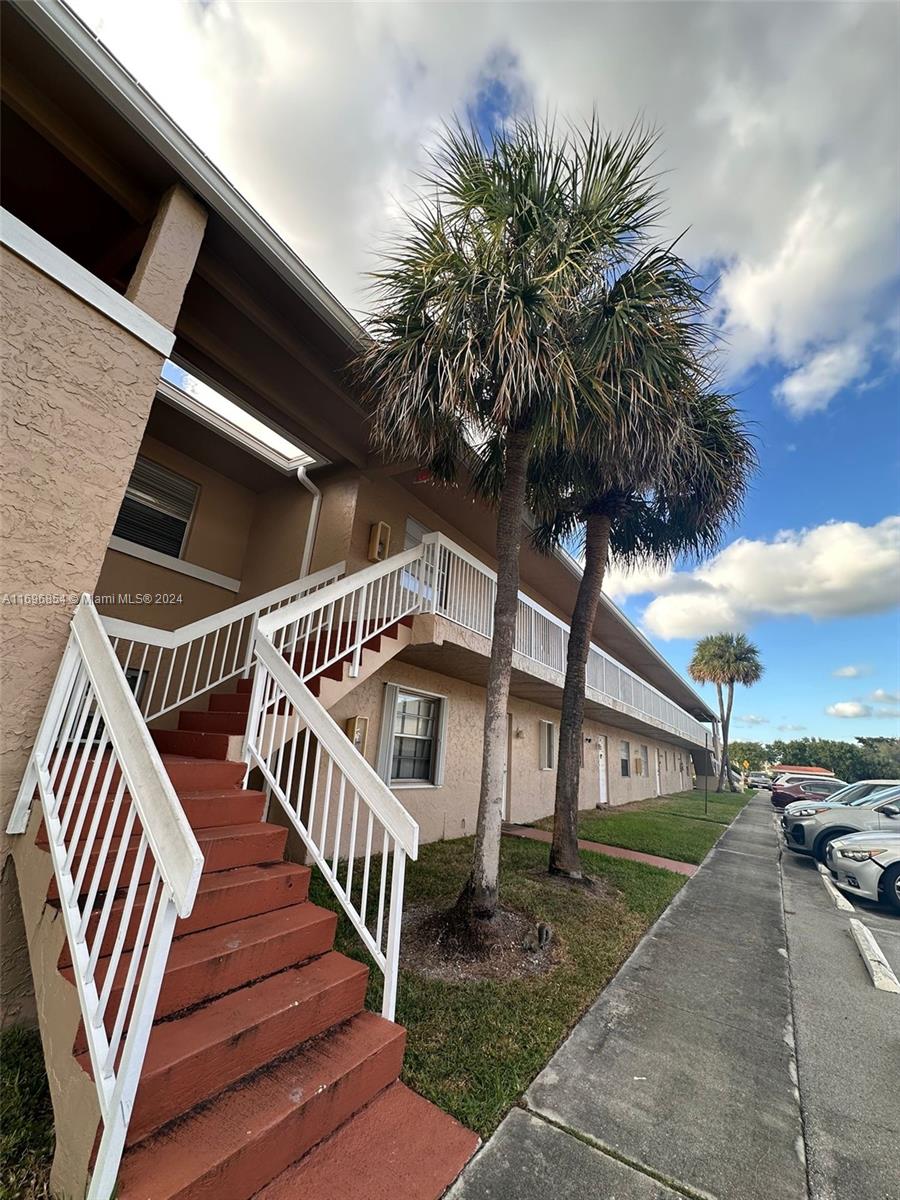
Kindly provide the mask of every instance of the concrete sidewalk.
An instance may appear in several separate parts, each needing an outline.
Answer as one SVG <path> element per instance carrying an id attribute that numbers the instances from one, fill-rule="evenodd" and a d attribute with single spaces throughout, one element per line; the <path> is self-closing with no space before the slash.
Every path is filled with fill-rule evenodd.
<path id="1" fill-rule="evenodd" d="M 664 1200 L 681 1195 L 709 1195 L 721 1200 L 805 1200 L 807 1188 L 777 847 L 767 795 L 750 802 L 531 1086 L 520 1109 L 512 1111 L 448 1194 L 452 1200 L 539 1200 L 581 1197 L 599 1200 Z"/>

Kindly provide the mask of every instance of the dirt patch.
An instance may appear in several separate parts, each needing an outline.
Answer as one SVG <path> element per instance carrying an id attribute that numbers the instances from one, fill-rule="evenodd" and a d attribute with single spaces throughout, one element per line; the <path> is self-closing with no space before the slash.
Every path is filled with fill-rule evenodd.
<path id="1" fill-rule="evenodd" d="M 561 888 L 584 896 L 588 899 L 600 902 L 605 902 L 616 899 L 620 894 L 607 880 L 585 874 L 580 880 L 572 879 L 562 875 L 552 875 L 543 869 L 536 869 L 525 873 L 527 877 L 535 880 L 546 886 Z"/>
<path id="2" fill-rule="evenodd" d="M 443 911 L 424 905 L 410 907 L 403 916 L 401 967 L 425 978 L 452 983 L 488 980 L 513 980 L 547 975 L 562 959 L 562 947 L 551 929 L 545 926 L 538 926 L 533 918 L 509 909 L 499 909 L 493 925 L 491 944 L 479 952 L 459 942 L 447 929 Z"/>

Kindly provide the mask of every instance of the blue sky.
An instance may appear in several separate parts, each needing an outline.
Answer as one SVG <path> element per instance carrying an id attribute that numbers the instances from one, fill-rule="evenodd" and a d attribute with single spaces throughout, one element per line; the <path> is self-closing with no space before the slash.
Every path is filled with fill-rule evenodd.
<path id="1" fill-rule="evenodd" d="M 660 130 L 659 163 L 670 201 L 665 235 L 686 232 L 680 251 L 713 284 L 713 317 L 727 339 L 722 375 L 757 428 L 761 468 L 740 520 L 719 556 L 707 566 L 609 579 L 609 591 L 679 669 L 685 669 L 695 637 L 714 628 L 745 629 L 759 645 L 767 669 L 763 682 L 737 699 L 735 735 L 767 739 L 794 732 L 838 737 L 899 732 L 900 634 L 900 426 L 897 365 L 900 361 L 900 164 L 900 41 L 895 6 L 878 3 L 827 4 L 623 3 L 439 4 L 248 4 L 225 0 L 159 6 L 157 0 L 71 0 L 87 22 L 346 305 L 364 316 L 366 275 L 396 224 L 442 118 L 469 113 L 483 132 L 515 111 L 555 112 L 578 119 L 595 112 L 614 131 L 640 117 Z M 841 667 L 866 673 L 834 676 Z"/>

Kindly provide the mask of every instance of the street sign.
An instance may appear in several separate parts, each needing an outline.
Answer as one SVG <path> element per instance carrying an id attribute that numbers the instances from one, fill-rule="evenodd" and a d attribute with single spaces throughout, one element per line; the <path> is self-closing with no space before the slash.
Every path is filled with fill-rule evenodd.
<path id="1" fill-rule="evenodd" d="M 749 769 L 750 765 L 749 760 L 744 759 L 742 764 L 744 769 Z"/>

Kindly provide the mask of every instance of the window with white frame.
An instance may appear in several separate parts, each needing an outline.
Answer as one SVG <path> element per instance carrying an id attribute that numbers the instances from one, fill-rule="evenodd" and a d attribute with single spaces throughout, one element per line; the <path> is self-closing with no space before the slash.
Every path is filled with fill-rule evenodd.
<path id="1" fill-rule="evenodd" d="M 446 717 L 446 699 L 438 695 L 419 692 L 391 684 L 386 686 L 379 753 L 379 774 L 392 786 L 439 785 L 442 781 Z"/>
<path id="2" fill-rule="evenodd" d="M 619 744 L 620 748 L 620 768 L 622 777 L 629 777 L 631 773 L 630 758 L 630 743 L 626 740 L 621 740 Z"/>
<path id="3" fill-rule="evenodd" d="M 647 745 L 642 744 L 640 748 L 642 768 L 642 773 L 645 777 L 649 777 L 650 771 L 650 767 L 649 750 Z"/>
<path id="4" fill-rule="evenodd" d="M 112 535 L 138 545 L 178 558 L 182 555 L 187 532 L 199 491 L 196 483 L 143 456 L 137 457 Z"/>
<path id="5" fill-rule="evenodd" d="M 552 722 L 541 720 L 539 724 L 539 762 L 541 770 L 551 770 L 555 768 L 556 750 L 556 727 Z"/>

